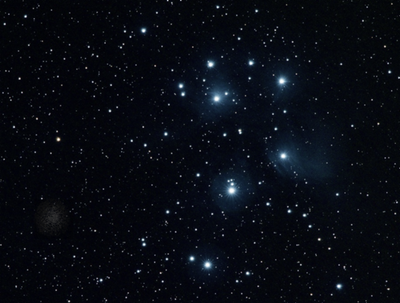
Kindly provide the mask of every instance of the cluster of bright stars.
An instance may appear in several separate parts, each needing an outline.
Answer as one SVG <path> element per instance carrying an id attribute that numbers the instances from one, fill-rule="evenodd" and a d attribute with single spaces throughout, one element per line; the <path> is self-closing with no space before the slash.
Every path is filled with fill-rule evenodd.
<path id="1" fill-rule="evenodd" d="M 181 89 L 181 96 L 184 97 L 186 96 L 186 92 L 182 90 L 184 86 L 183 83 L 179 83 L 179 89 Z M 207 66 L 208 68 L 212 68 L 215 66 L 215 62 L 210 60 L 207 61 Z M 219 95 L 215 95 L 213 99 L 215 103 L 221 101 L 221 96 Z M 280 85 L 282 85 L 286 83 L 286 80 L 283 78 L 279 78 L 278 82 L 279 82 Z M 248 62 L 249 66 L 253 66 L 255 64 L 254 60 L 249 60 Z M 142 32 L 143 34 L 146 33 L 146 29 L 144 28 L 142 28 Z M 225 96 L 229 95 L 227 94 L 229 93 L 225 92 Z"/>
<path id="2" fill-rule="evenodd" d="M 229 185 L 227 189 L 227 193 L 232 196 L 236 194 L 237 190 L 235 184 L 232 180 L 228 180 Z M 203 269 L 208 270 L 213 269 L 213 263 L 208 260 L 203 261 Z M 184 84 L 180 82 L 178 86 L 181 91 L 181 95 L 183 98 L 186 94 L 184 90 L 183 92 Z M 212 68 L 216 65 L 214 62 L 209 60 L 207 63 L 207 68 Z M 277 80 L 280 85 L 284 85 L 287 81 L 282 77 Z M 279 155 L 282 160 L 286 160 L 289 156 L 284 152 Z M 221 101 L 220 95 L 215 95 L 213 99 L 215 103 Z M 337 284 L 336 287 L 337 290 L 341 290 L 343 286 L 342 284 Z M 256 63 L 252 60 L 249 60 L 248 63 L 249 66 L 252 66 Z M 189 258 L 190 262 L 194 262 L 196 257 L 190 256 Z M 146 32 L 146 28 L 142 28 L 142 33 Z M 200 173 L 196 173 L 196 177 L 200 177 Z M 287 210 L 289 214 L 293 211 L 290 209 Z M 144 246 L 147 244 L 142 240 L 143 241 L 142 245 Z M 250 275 L 250 273 L 246 271 L 246 275 Z M 306 214 L 303 214 L 303 218 L 307 216 Z M 229 95 L 226 91 L 224 95 Z M 270 203 L 267 203 L 267 206 L 270 206 Z M 313 226 L 309 225 L 309 229 Z M 274 129 L 277 130 L 277 128 Z"/>
<path id="3" fill-rule="evenodd" d="M 227 189 L 227 193 L 232 196 L 236 194 L 237 192 L 236 184 L 232 180 L 228 180 L 229 185 L 228 185 Z M 213 268 L 213 263 L 209 260 L 205 260 L 203 263 L 203 269 L 208 270 Z M 187 93 L 183 90 L 184 88 L 184 84 L 179 82 L 178 86 L 180 90 L 180 94 L 183 98 L 186 94 Z M 211 68 L 215 67 L 215 62 L 208 59 L 207 64 L 207 68 Z M 220 102 L 221 100 L 221 96 L 217 94 L 213 97 L 213 102 Z M 278 82 L 280 85 L 284 85 L 287 81 L 283 78 L 279 78 Z M 284 160 L 288 157 L 286 153 L 281 153 L 280 158 Z M 248 63 L 249 66 L 253 66 L 255 64 L 254 60 L 249 60 Z M 195 261 L 195 257 L 194 256 L 190 256 L 189 258 L 190 262 L 194 262 Z M 142 28 L 142 33 L 146 32 L 146 28 Z M 338 284 L 337 287 L 339 289 L 341 288 L 341 284 Z M 196 176 L 196 178 L 200 176 L 199 172 Z M 250 275 L 250 273 L 246 271 L 246 275 Z M 228 95 L 227 91 L 224 96 Z M 288 212 L 291 213 L 290 209 Z"/>
<path id="4" fill-rule="evenodd" d="M 178 86 L 181 91 L 180 94 L 182 97 L 185 97 L 187 92 L 183 91 L 184 86 L 183 83 L 179 83 L 179 85 Z M 218 94 L 217 94 L 213 97 L 213 101 L 217 103 L 221 101 L 222 97 Z M 208 60 L 207 62 L 207 66 L 208 68 L 212 68 L 215 67 L 215 62 L 211 60 Z M 286 82 L 287 81 L 283 78 L 279 78 L 278 82 L 279 82 L 280 85 L 284 85 Z M 255 63 L 255 61 L 253 60 L 249 60 L 248 63 L 249 66 L 253 66 Z M 145 28 L 142 28 L 142 32 L 143 34 L 147 31 L 146 30 Z M 229 95 L 227 94 L 229 93 L 225 92 L 225 96 Z M 204 79 L 203 81 L 205 81 Z"/>
<path id="5" fill-rule="evenodd" d="M 226 192 L 230 195 L 235 195 L 237 191 L 235 184 L 232 180 L 228 180 L 229 185 Z M 206 270 L 212 269 L 213 265 L 212 261 L 207 260 L 203 262 L 203 268 Z M 183 90 L 184 88 L 184 84 L 180 82 L 178 86 L 181 91 L 180 94 L 183 98 L 187 93 Z M 207 68 L 211 68 L 215 67 L 215 62 L 208 59 L 207 64 Z M 213 102 L 217 102 L 221 101 L 221 96 L 217 94 L 213 98 Z M 283 85 L 287 82 L 284 77 L 278 79 L 279 85 Z M 281 153 L 280 158 L 285 161 L 289 156 L 285 153 Z M 341 290 L 344 286 L 341 284 L 337 284 L 335 289 Z M 249 66 L 253 66 L 255 64 L 254 60 L 249 60 L 248 63 Z M 144 34 L 148 31 L 145 27 L 141 28 L 141 33 Z M 195 257 L 190 255 L 189 259 L 191 262 L 195 262 Z M 146 245 L 145 239 L 141 239 L 142 245 L 144 248 Z M 57 143 L 61 141 L 61 137 L 57 137 L 56 139 Z M 200 173 L 196 173 L 196 177 L 200 177 Z M 293 211 L 290 209 L 288 209 L 288 213 L 291 213 Z M 170 214 L 169 210 L 167 210 L 166 214 Z M 250 275 L 250 273 L 246 271 L 246 275 Z M 99 279 L 99 283 L 103 281 L 103 279 Z M 270 206 L 270 203 L 268 201 L 267 206 Z M 229 95 L 226 91 L 224 95 Z M 163 134 L 167 137 L 167 132 Z M 338 192 L 335 196 L 339 196 Z M 304 214 L 303 217 L 307 217 Z M 277 131 L 277 128 L 274 129 Z"/>

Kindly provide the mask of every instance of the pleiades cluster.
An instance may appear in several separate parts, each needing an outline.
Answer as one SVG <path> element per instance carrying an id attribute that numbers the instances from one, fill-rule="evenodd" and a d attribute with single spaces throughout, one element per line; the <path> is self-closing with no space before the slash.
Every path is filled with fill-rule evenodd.
<path id="1" fill-rule="evenodd" d="M 159 1 L 42 4 L 5 2 L 1 15 L 1 136 L 0 171 L 2 230 L 0 242 L 3 268 L 0 302 L 397 302 L 398 250 L 398 123 L 400 71 L 397 52 L 399 10 L 394 2 L 370 4 L 347 1 L 311 5 L 303 1 L 201 2 L 163 0 Z"/>

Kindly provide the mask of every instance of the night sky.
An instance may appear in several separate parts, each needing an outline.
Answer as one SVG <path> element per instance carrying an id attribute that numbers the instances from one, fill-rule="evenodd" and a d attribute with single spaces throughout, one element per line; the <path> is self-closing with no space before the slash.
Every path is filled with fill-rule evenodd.
<path id="1" fill-rule="evenodd" d="M 399 228 L 399 168 L 400 6 L 393 1 L 373 1 L 374 5 L 356 1 L 226 1 L 148 1 L 53 2 L 49 6 L 27 1 L 4 1 L 0 10 L 1 126 L 0 130 L 1 302 L 344 302 L 399 302 L 400 249 Z"/>

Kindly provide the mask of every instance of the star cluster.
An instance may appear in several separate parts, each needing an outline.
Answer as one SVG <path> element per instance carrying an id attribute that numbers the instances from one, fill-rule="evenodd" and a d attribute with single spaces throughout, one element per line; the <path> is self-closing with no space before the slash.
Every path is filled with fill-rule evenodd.
<path id="1" fill-rule="evenodd" d="M 0 183 L 2 187 L 2 213 L 3 280 L 1 302 L 24 302 L 29 298 L 46 298 L 52 302 L 368 302 L 395 302 L 398 249 L 396 227 L 398 223 L 398 110 L 399 86 L 397 17 L 399 13 L 394 3 L 364 4 L 343 1 L 333 7 L 326 3 L 309 5 L 298 2 L 244 2 L 220 3 L 167 0 L 134 4 L 26 4 L 3 8 L 2 80 L 2 143 Z"/>

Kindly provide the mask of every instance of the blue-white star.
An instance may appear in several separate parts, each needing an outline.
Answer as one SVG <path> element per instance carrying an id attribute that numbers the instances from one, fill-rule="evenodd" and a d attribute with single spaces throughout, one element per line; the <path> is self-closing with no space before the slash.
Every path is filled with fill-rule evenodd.
<path id="1" fill-rule="evenodd" d="M 210 261 L 206 261 L 205 263 L 204 261 L 204 268 L 206 269 L 210 269 L 212 267 L 212 263 Z"/>

